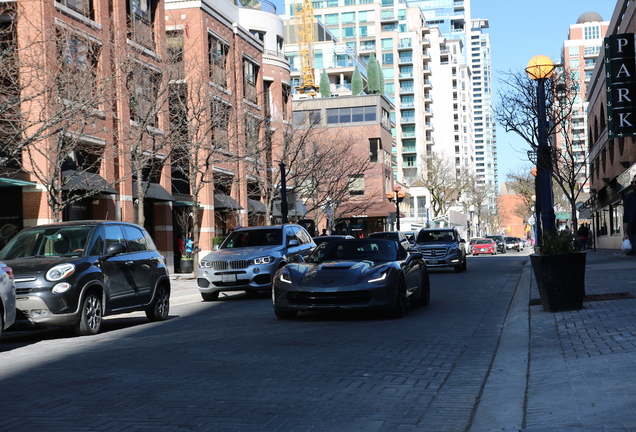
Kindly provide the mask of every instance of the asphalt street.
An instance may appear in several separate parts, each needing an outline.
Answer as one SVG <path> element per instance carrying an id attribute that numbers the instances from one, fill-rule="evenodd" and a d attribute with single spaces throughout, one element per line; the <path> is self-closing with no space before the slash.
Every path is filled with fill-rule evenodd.
<path id="1" fill-rule="evenodd" d="M 634 379 L 636 328 L 632 299 L 586 302 L 584 311 L 550 314 L 530 301 L 538 296 L 525 252 L 493 256 L 469 257 L 468 272 L 437 271 L 431 274 L 432 296 L 429 307 L 410 308 L 405 318 L 393 319 L 371 314 L 301 314 L 293 321 L 276 320 L 268 294 L 253 298 L 241 293 L 222 295 L 217 302 L 202 302 L 193 280 L 174 275 L 170 320 L 150 324 L 142 313 L 108 318 L 103 332 L 95 336 L 76 337 L 61 328 L 35 332 L 6 332 L 0 344 L 0 388 L 5 389 L 0 402 L 0 431 L 527 431 L 636 431 L 636 383 Z M 587 294 L 604 289 L 607 294 L 632 290 L 636 260 L 590 252 L 586 277 Z"/>

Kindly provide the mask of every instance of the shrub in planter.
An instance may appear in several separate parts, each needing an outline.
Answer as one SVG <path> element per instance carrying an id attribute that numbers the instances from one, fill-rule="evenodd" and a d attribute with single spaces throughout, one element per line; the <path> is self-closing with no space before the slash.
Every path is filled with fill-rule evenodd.
<path id="1" fill-rule="evenodd" d="M 548 232 L 543 236 L 541 246 L 538 254 L 531 254 L 530 259 L 544 310 L 554 312 L 582 309 L 585 292 L 585 275 L 586 251 L 574 251 L 572 234 L 565 232 L 556 233 Z"/>

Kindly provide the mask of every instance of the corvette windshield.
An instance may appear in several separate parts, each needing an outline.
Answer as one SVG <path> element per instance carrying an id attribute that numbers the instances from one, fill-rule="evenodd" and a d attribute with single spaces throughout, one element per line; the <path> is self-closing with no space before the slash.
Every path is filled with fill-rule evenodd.
<path id="1" fill-rule="evenodd" d="M 395 241 L 383 240 L 378 240 L 363 239 L 359 240 L 349 240 L 325 242 L 320 245 L 309 255 L 305 261 L 309 263 L 319 263 L 327 261 L 367 261 L 380 262 L 393 261 L 397 260 L 398 249 L 398 245 Z"/>

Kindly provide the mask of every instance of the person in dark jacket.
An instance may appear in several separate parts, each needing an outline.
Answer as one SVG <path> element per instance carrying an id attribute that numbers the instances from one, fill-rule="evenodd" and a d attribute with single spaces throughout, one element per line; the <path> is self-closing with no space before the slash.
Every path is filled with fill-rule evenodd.
<path id="1" fill-rule="evenodd" d="M 577 232 L 578 235 L 580 240 L 580 249 L 583 251 L 587 250 L 586 249 L 587 239 L 589 235 L 589 230 L 586 224 L 582 224 L 579 228 Z"/>

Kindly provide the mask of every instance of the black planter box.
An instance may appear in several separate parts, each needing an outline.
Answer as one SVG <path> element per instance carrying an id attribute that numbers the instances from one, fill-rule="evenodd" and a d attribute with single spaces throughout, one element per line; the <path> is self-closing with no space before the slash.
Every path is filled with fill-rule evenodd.
<path id="1" fill-rule="evenodd" d="M 530 258 L 544 310 L 550 312 L 556 312 L 582 309 L 585 295 L 585 276 L 586 252 L 574 252 L 565 254 L 545 255 L 531 254 Z"/>
<path id="2" fill-rule="evenodd" d="M 192 273 L 194 269 L 194 260 L 190 259 L 181 259 L 179 264 L 180 266 L 180 272 L 183 273 Z"/>

